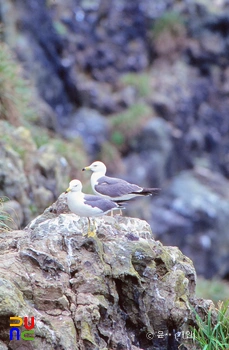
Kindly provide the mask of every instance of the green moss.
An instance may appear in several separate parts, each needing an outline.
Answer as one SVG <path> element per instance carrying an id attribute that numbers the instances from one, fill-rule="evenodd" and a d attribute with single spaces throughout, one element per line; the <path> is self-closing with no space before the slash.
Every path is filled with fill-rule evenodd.
<path id="1" fill-rule="evenodd" d="M 157 38 L 164 32 L 168 32 L 174 36 L 178 36 L 181 30 L 184 30 L 184 19 L 180 13 L 173 11 L 169 11 L 164 13 L 161 17 L 156 20 L 154 24 L 152 29 L 154 37 Z"/>
<path id="2" fill-rule="evenodd" d="M 64 140 L 60 138 L 53 138 L 53 139 L 49 141 L 54 145 L 55 149 L 57 152 L 68 160 L 68 162 L 73 170 L 76 169 L 80 171 L 81 172 L 83 167 L 88 163 L 88 160 L 86 152 L 84 148 L 83 142 L 81 138 L 79 137 L 70 141 Z"/>
<path id="3" fill-rule="evenodd" d="M 40 148 L 41 146 L 48 145 L 52 146 L 58 154 L 66 158 L 73 172 L 77 169 L 81 171 L 82 169 L 88 162 L 87 154 L 84 148 L 83 142 L 81 138 L 79 137 L 71 140 L 67 140 L 56 136 L 52 133 L 51 133 L 46 129 L 41 127 L 30 125 L 30 129 L 33 139 L 36 144 L 37 148 Z"/>
<path id="4" fill-rule="evenodd" d="M 145 97 L 149 96 L 150 92 L 150 75 L 146 73 L 140 73 L 142 74 L 134 73 L 129 73 L 122 76 L 121 81 L 123 83 L 126 85 L 130 85 L 135 87 L 136 88 L 138 92 L 140 97 Z"/>
<path id="5" fill-rule="evenodd" d="M 119 131 L 113 131 L 111 138 L 112 142 L 118 146 L 122 146 L 124 144 L 125 140 L 125 136 Z"/>
<path id="6" fill-rule="evenodd" d="M 53 25 L 56 31 L 59 35 L 63 36 L 67 34 L 67 30 L 64 24 L 59 21 L 55 21 L 54 20 Z"/>
<path id="7" fill-rule="evenodd" d="M 178 300 L 182 299 L 183 301 L 187 301 L 187 287 L 188 281 L 189 280 L 185 279 L 185 275 L 183 271 L 179 270 L 177 270 L 176 273 L 176 282 L 175 291 L 177 296 L 177 300 Z"/>
<path id="8" fill-rule="evenodd" d="M 46 144 L 50 141 L 50 136 L 47 129 L 37 126 L 31 125 L 30 124 L 29 128 L 31 132 L 33 139 L 38 149 L 39 148 Z"/>
<path id="9" fill-rule="evenodd" d="M 10 121 L 11 124 L 18 125 L 21 123 L 21 117 L 26 119 L 32 117 L 34 111 L 30 108 L 31 94 L 31 90 L 28 83 L 22 76 L 20 66 L 14 58 L 12 53 L 6 44 L 0 42 L 0 108 L 0 119 L 4 119 Z"/>
<path id="10" fill-rule="evenodd" d="M 91 334 L 91 330 L 89 325 L 86 321 L 82 321 L 81 324 L 81 335 L 82 339 L 86 340 L 95 345 L 96 347 L 96 345 Z"/>
<path id="11" fill-rule="evenodd" d="M 36 205 L 34 204 L 30 204 L 29 207 L 30 211 L 34 217 L 35 216 L 39 213 L 39 211 Z"/>
<path id="12" fill-rule="evenodd" d="M 11 149 L 12 150 L 20 156 L 20 159 L 24 160 L 27 153 L 30 152 L 34 151 L 36 149 L 36 145 L 33 141 L 32 136 L 29 129 L 26 128 L 22 126 L 18 127 L 13 126 L 9 121 L 0 121 L 1 135 L 1 140 L 5 146 L 5 148 L 9 150 Z"/>
<path id="13" fill-rule="evenodd" d="M 133 105 L 122 113 L 117 114 L 110 118 L 111 128 L 111 140 L 115 145 L 120 146 L 124 145 L 131 138 L 136 135 L 150 117 L 152 117 L 152 111 L 148 105 L 142 103 L 138 103 Z"/>

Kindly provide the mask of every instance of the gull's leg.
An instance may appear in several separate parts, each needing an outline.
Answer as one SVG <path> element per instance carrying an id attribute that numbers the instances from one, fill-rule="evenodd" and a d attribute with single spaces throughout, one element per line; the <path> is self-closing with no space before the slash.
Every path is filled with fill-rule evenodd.
<path id="1" fill-rule="evenodd" d="M 118 213 L 117 211 L 117 214 L 114 215 L 117 215 L 122 216 L 122 210 L 120 208 Z M 112 214 L 112 216 L 113 216 L 113 215 Z"/>
<path id="2" fill-rule="evenodd" d="M 88 237 L 95 237 L 96 236 L 96 232 L 95 221 L 94 219 L 93 230 L 91 230 L 90 220 L 88 216 L 88 221 L 89 225 L 88 230 Z"/>

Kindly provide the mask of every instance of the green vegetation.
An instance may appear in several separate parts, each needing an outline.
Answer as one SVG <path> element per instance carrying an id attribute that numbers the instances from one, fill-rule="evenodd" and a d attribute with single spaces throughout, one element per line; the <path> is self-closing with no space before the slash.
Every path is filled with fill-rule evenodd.
<path id="1" fill-rule="evenodd" d="M 0 121 L 1 135 L 1 140 L 3 144 L 7 146 L 7 148 L 12 150 L 18 154 L 22 160 L 24 160 L 27 153 L 29 153 L 33 152 L 36 148 L 36 146 L 32 139 L 32 137 L 29 129 L 22 126 L 17 127 L 13 125 L 8 121 Z"/>
<path id="2" fill-rule="evenodd" d="M 35 125 L 37 126 L 30 125 L 29 128 L 31 132 L 33 139 L 37 147 L 38 148 L 39 148 L 44 145 L 48 143 L 50 139 L 49 131 L 46 129 L 42 127 Z"/>
<path id="3" fill-rule="evenodd" d="M 21 117 L 22 116 L 26 119 L 33 118 L 33 110 L 29 107 L 29 103 L 31 100 L 31 91 L 28 84 L 26 80 L 22 78 L 19 64 L 15 61 L 11 52 L 5 43 L 0 42 L 0 119 L 8 120 L 11 124 L 15 125 L 19 125 Z"/>
<path id="4" fill-rule="evenodd" d="M 88 161 L 86 152 L 84 148 L 83 142 L 81 138 L 76 138 L 70 141 L 64 140 L 60 138 L 53 138 L 49 140 L 49 143 L 53 145 L 56 151 L 61 155 L 67 159 L 72 169 L 76 170 L 76 168 L 81 171 L 82 169 Z"/>
<path id="5" fill-rule="evenodd" d="M 192 329 L 194 341 L 200 346 L 202 350 L 225 350 L 229 349 L 229 298 L 227 301 L 218 303 L 218 308 L 217 312 L 216 321 L 214 320 L 215 318 L 211 309 L 209 311 L 205 320 L 203 320 L 194 310 L 196 318 L 197 326 Z"/>
<path id="6" fill-rule="evenodd" d="M 53 23 L 54 27 L 58 34 L 62 36 L 67 35 L 67 30 L 64 24 L 59 21 L 54 21 Z"/>
<path id="7" fill-rule="evenodd" d="M 209 310 L 208 314 L 204 320 L 194 311 L 197 325 L 198 326 L 192 329 L 193 335 L 195 345 L 198 346 L 198 349 L 205 350 L 229 350 L 229 298 L 228 300 L 229 292 L 229 283 L 216 279 L 210 280 L 206 280 L 203 278 L 197 278 L 196 296 L 205 299 L 211 299 L 215 303 L 217 312 L 217 317 L 214 310 Z"/>
<path id="8" fill-rule="evenodd" d="M 147 120 L 152 117 L 152 112 L 149 106 L 142 103 L 138 103 L 133 105 L 123 112 L 116 115 L 110 118 L 111 128 L 111 140 L 114 144 L 120 148 L 127 144 L 130 139 L 137 134 Z"/>
<path id="9" fill-rule="evenodd" d="M 39 213 L 43 209 L 42 205 L 47 205 L 48 198 L 51 198 L 49 193 L 50 189 L 45 187 L 43 183 L 42 176 L 43 166 L 49 174 L 49 177 L 52 172 L 55 179 L 56 190 L 53 186 L 53 196 L 56 196 L 67 187 L 70 178 L 81 178 L 82 174 L 81 169 L 88 164 L 88 158 L 81 138 L 79 137 L 71 141 L 65 140 L 57 135 L 56 133 L 41 126 L 42 122 L 42 117 L 40 118 L 40 111 L 39 98 L 36 91 L 23 77 L 20 65 L 14 58 L 14 56 L 6 44 L 0 42 L 0 114 L 1 146 L 3 150 L 6 162 L 1 165 L 6 168 L 7 175 L 9 170 L 6 163 L 12 161 L 14 165 L 25 177 L 26 184 L 30 192 L 28 195 L 29 200 L 22 203 L 22 206 L 27 206 L 28 211 L 33 217 Z M 11 219 L 8 214 L 4 212 L 2 207 L 0 214 L 0 230 L 4 230 L 9 229 Z M 42 191 L 47 195 L 47 200 L 42 201 L 39 196 Z M 7 193 L 6 187 L 10 184 L 3 184 L 1 194 Z M 16 193 L 15 199 L 20 201 Z"/>
<path id="10" fill-rule="evenodd" d="M 128 73 L 124 75 L 123 75 L 121 79 L 121 82 L 125 85 L 129 85 L 134 86 L 137 90 L 140 97 L 148 97 L 150 93 L 150 74 L 144 73 Z"/>
<path id="11" fill-rule="evenodd" d="M 3 206 L 4 206 L 4 202 L 6 202 L 7 198 L 5 197 L 0 197 L 0 232 L 11 231 L 11 228 L 8 226 L 7 221 L 8 223 L 13 221 L 9 214 L 8 213 L 4 211 Z"/>
<path id="12" fill-rule="evenodd" d="M 184 30 L 184 18 L 177 12 L 173 11 L 169 11 L 164 13 L 161 17 L 156 20 L 154 24 L 152 29 L 154 37 L 157 38 L 163 33 L 165 32 L 169 32 L 172 36 L 177 37 L 180 33 L 180 32 Z"/>
<path id="13" fill-rule="evenodd" d="M 69 160 L 73 159 L 75 164 L 84 165 L 87 158 L 82 142 L 80 138 L 68 142 L 59 137 L 55 136 L 45 128 L 32 124 L 38 119 L 35 115 L 35 110 L 30 107 L 32 99 L 32 90 L 29 86 L 28 82 L 22 77 L 21 72 L 20 65 L 15 61 L 13 56 L 6 44 L 0 42 L 0 112 L 1 128 L 2 132 L 1 139 L 5 144 L 19 154 L 23 161 L 27 154 L 37 150 L 42 146 L 48 144 L 52 144 L 58 153 Z"/>
<path id="14" fill-rule="evenodd" d="M 215 304 L 220 300 L 224 301 L 228 299 L 229 293 L 229 283 L 225 281 L 219 280 L 220 279 L 207 280 L 203 278 L 198 278 L 197 280 L 196 293 L 197 297 L 203 298 L 206 299 L 211 299 Z"/>

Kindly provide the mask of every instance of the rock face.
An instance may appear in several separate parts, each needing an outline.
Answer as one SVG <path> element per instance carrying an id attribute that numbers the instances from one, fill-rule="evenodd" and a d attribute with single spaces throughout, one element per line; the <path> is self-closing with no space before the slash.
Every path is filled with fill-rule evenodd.
<path id="1" fill-rule="evenodd" d="M 52 146 L 44 146 L 39 149 L 35 148 L 29 151 L 22 149 L 26 156 L 23 157 L 11 147 L 12 146 L 2 142 L 0 145 L 0 196 L 5 197 L 16 201 L 18 208 L 16 214 L 16 218 L 14 222 L 17 227 L 21 227 L 21 225 L 29 222 L 32 216 L 32 212 L 42 212 L 42 210 L 53 202 L 59 192 L 67 185 L 69 177 L 69 165 L 65 158 L 60 156 Z M 19 141 L 16 139 L 17 144 L 19 149 L 23 139 Z M 27 135 L 27 141 L 32 139 L 30 135 Z M 11 134 L 10 136 L 15 139 L 15 135 Z M 0 133 L 2 132 L 1 123 L 0 124 Z"/>
<path id="2" fill-rule="evenodd" d="M 41 147 L 43 137 L 37 136 L 39 147 L 21 127 L 13 133 L 0 125 L 0 140 L 9 139 L 13 150 L 20 154 L 20 158 L 0 143 L 0 196 L 5 195 L 18 203 L 23 214 L 22 226 L 27 224 L 34 215 L 42 212 L 59 194 L 73 177 L 80 178 L 82 154 L 83 147 L 91 160 L 101 159 L 107 164 L 110 174 L 144 186 L 166 188 L 169 180 L 183 188 L 183 177 L 180 172 L 200 167 L 210 169 L 209 175 L 205 180 L 211 183 L 211 173 L 218 173 L 229 179 L 229 165 L 228 158 L 229 140 L 228 95 L 229 91 L 228 20 L 228 0 L 194 1 L 160 0 L 160 4 L 151 0 L 114 1 L 108 0 L 74 0 L 56 1 L 6 0 L 0 4 L 0 25 L 3 29 L 2 39 L 13 49 L 26 71 L 24 75 L 30 78 L 34 91 L 33 104 L 36 110 L 35 124 L 47 127 L 70 139 L 82 138 L 82 144 L 67 157 L 68 151 L 61 158 L 55 151 L 64 148 L 66 144 L 55 143 L 53 151 L 49 146 L 50 139 L 46 140 L 47 147 Z M 194 262 L 198 269 L 205 277 L 222 276 L 228 279 L 229 273 L 228 260 L 228 240 L 225 236 L 229 216 L 226 201 L 217 195 L 215 213 L 209 213 L 206 203 L 204 209 L 192 206 L 191 202 L 198 201 L 201 194 L 208 196 L 207 192 L 214 193 L 214 189 L 208 186 L 207 191 L 193 191 L 187 195 L 175 190 L 171 196 L 170 190 L 160 201 L 135 209 L 132 201 L 129 207 L 129 215 L 150 219 L 153 230 L 165 244 L 177 244 Z M 13 123 L 15 118 L 9 105 L 5 104 L 8 114 L 0 107 L 0 118 Z M 4 96 L 10 95 L 10 102 L 14 100 L 8 85 L 14 87 L 11 74 L 0 92 Z M 211 254 L 215 243 L 219 249 Z M 188 211 L 183 211 L 188 200 Z M 182 213 L 176 203 L 182 206 Z M 200 201 L 205 204 L 205 196 Z M 26 113 L 19 119 L 24 120 Z M 139 113 L 139 104 L 143 112 Z M 119 172 L 126 168 L 126 173 Z"/>
<path id="3" fill-rule="evenodd" d="M 191 320 L 189 303 L 196 304 L 194 296 L 195 286 L 195 272 L 192 262 L 175 247 L 165 247 L 158 241 L 154 240 L 149 226 L 146 222 L 135 218 L 119 217 L 105 217 L 96 219 L 97 237 L 89 238 L 81 234 L 87 231 L 87 220 L 66 212 L 62 194 L 58 203 L 46 209 L 43 214 L 32 221 L 24 231 L 15 231 L 0 234 L 0 293 L 1 297 L 0 310 L 0 330 L 1 348 L 43 350 L 63 349 L 67 350 L 112 349 L 139 349 L 178 349 L 179 343 L 176 339 L 176 333 L 187 327 Z M 9 316 L 35 316 L 35 341 L 15 340 L 9 341 Z M 163 338 L 157 338 L 158 332 L 163 332 Z M 164 335 L 170 333 L 169 337 Z"/>
<path id="4" fill-rule="evenodd" d="M 195 171 L 184 171 L 171 181 L 163 192 L 153 203 L 151 209 L 151 219 L 149 221 L 153 231 L 158 239 L 163 239 L 163 243 L 167 245 L 173 244 L 179 246 L 182 251 L 193 260 L 198 273 L 210 279 L 215 275 L 225 278 L 229 276 L 229 246 L 228 229 L 229 207 L 228 198 L 229 200 L 228 181 L 220 175 L 203 168 L 196 168 Z"/>

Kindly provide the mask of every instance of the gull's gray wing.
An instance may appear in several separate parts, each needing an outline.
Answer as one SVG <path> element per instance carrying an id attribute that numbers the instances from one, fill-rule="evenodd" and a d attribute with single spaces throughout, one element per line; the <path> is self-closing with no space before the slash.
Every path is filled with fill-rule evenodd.
<path id="1" fill-rule="evenodd" d="M 105 212 L 112 209 L 120 207 L 116 204 L 117 203 L 111 201 L 111 200 L 97 196 L 93 195 L 89 195 L 85 194 L 84 197 L 84 203 L 91 206 L 92 208 L 96 207 L 100 209 Z"/>
<path id="2" fill-rule="evenodd" d="M 98 179 L 98 183 L 99 184 L 95 185 L 95 190 L 100 194 L 109 196 L 110 198 L 114 198 L 129 194 L 136 192 L 141 192 L 142 188 L 134 184 L 131 184 L 126 181 L 121 179 L 104 176 Z"/>

